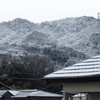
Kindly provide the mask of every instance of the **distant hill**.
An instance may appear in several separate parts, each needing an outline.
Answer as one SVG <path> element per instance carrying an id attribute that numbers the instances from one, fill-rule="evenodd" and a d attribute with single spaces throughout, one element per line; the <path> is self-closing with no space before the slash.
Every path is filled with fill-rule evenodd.
<path id="1" fill-rule="evenodd" d="M 0 54 L 10 55 L 11 54 L 13 56 L 25 56 L 26 52 L 30 55 L 32 55 L 36 54 L 44 56 L 49 56 L 53 61 L 57 61 L 57 63 L 63 65 L 66 61 L 68 65 L 82 60 L 92 56 L 100 54 L 100 22 L 99 20 L 92 17 L 82 16 L 83 17 L 79 17 L 67 18 L 54 21 L 48 21 L 40 23 L 34 23 L 27 20 L 18 18 L 8 22 L 4 22 L 0 23 Z M 77 57 L 77 61 L 76 59 Z"/>

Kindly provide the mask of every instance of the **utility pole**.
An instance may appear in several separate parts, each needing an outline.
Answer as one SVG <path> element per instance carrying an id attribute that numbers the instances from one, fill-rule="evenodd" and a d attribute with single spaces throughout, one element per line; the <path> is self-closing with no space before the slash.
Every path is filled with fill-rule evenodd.
<path id="1" fill-rule="evenodd" d="M 99 21 L 100 18 L 100 12 L 98 12 L 97 17 Z"/>
<path id="2" fill-rule="evenodd" d="M 97 15 L 97 22 L 98 20 L 97 24 L 97 29 L 99 34 L 100 32 L 100 12 L 98 12 Z"/>

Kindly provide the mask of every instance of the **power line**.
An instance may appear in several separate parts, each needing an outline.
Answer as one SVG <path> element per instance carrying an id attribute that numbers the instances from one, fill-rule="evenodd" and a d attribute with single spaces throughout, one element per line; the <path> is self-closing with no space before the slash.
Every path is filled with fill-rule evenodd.
<path id="1" fill-rule="evenodd" d="M 10 89 L 12 88 L 8 86 L 1 82 L 0 83 L 0 84 L 9 89 Z"/>
<path id="2" fill-rule="evenodd" d="M 10 72 L 12 71 L 8 72 L 5 71 L 5 72 L 0 71 L 1 73 L 8 74 L 19 74 L 17 73 L 24 74 L 34 74 L 34 71 L 33 73 L 27 72 L 23 72 L 17 71 L 13 72 L 15 71 Z"/>
<path id="3" fill-rule="evenodd" d="M 1 79 L 8 79 L 21 80 L 26 80 L 30 81 L 28 80 L 33 81 L 40 81 L 42 79 L 40 78 L 23 78 L 11 77 L 4 77 L 0 76 Z"/>

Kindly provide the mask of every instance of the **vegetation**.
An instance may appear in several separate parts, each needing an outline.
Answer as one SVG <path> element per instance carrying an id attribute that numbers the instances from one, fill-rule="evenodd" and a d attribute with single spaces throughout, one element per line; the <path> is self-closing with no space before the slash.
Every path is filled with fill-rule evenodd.
<path id="1" fill-rule="evenodd" d="M 63 47 L 61 48 L 59 47 L 54 46 L 49 48 L 44 48 L 44 51 L 45 55 L 49 55 L 49 56 L 52 60 L 57 62 L 62 66 L 66 63 L 65 67 L 66 67 L 75 63 L 82 60 L 87 58 L 86 55 L 80 52 L 78 52 L 74 50 L 73 49 L 68 47 Z"/>
<path id="2" fill-rule="evenodd" d="M 1 60 L 0 69 L 0 82 L 4 83 L 2 84 L 0 84 L 0 88 L 3 89 L 9 88 L 9 87 L 15 89 L 45 89 L 45 88 L 49 91 L 50 90 L 50 91 L 55 92 L 59 91 L 61 88 L 60 89 L 58 85 L 58 89 L 56 88 L 55 90 L 54 85 L 51 84 L 47 85 L 46 81 L 40 79 L 45 75 L 50 73 L 54 71 L 54 69 L 55 63 L 52 61 L 47 57 L 45 57 L 36 55 L 34 56 L 21 57 L 21 62 L 13 61 L 3 60 L 5 59 Z M 48 87 L 47 89 L 46 87 L 50 86 L 53 85 L 52 86 L 52 88 L 50 87 L 50 89 L 48 90 Z M 3 84 L 7 85 L 8 87 L 5 87 Z M 55 86 L 57 87 L 57 85 Z"/>

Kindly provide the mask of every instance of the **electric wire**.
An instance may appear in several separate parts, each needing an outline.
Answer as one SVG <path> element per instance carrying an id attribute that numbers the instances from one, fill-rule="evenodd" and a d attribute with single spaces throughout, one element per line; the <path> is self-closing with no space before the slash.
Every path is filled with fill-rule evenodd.
<path id="1" fill-rule="evenodd" d="M 40 78 L 23 78 L 11 77 L 4 77 L 0 76 L 1 79 L 9 79 L 22 80 L 32 80 L 30 81 L 35 80 L 36 81 L 37 79 L 38 81 L 42 79 Z"/>

